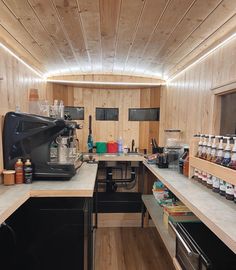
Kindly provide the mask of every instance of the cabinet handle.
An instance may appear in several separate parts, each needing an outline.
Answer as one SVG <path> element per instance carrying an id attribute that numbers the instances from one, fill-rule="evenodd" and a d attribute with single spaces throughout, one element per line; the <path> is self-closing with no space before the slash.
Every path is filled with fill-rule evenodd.
<path id="1" fill-rule="evenodd" d="M 177 237 L 185 248 L 188 254 L 188 256 L 191 256 L 195 254 L 188 246 L 182 237 L 176 229 L 174 225 L 173 226 L 172 222 L 168 221 L 170 222 L 168 222 L 171 227 L 175 233 Z"/>

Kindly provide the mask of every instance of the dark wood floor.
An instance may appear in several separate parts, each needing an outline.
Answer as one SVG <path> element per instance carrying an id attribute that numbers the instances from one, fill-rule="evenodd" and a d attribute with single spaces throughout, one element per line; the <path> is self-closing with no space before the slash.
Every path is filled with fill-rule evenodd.
<path id="1" fill-rule="evenodd" d="M 99 228 L 96 232 L 95 257 L 95 270 L 174 270 L 173 264 L 171 259 L 155 228 Z"/>

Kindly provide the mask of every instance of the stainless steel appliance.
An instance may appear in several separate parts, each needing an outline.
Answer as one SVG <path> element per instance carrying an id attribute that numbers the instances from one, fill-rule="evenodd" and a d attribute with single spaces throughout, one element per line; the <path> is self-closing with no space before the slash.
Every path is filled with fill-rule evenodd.
<path id="1" fill-rule="evenodd" d="M 169 223 L 176 234 L 176 258 L 183 270 L 203 270 L 207 269 L 222 270 L 234 270 L 236 263 L 236 254 L 229 249 L 219 238 L 202 223 L 178 223 L 175 227 L 170 221 Z"/>
<path id="2" fill-rule="evenodd" d="M 73 157 L 70 157 L 63 156 L 64 160 L 58 158 L 57 156 L 53 157 L 50 154 L 50 150 L 52 145 L 56 140 L 59 135 L 67 138 L 68 144 L 64 144 L 64 147 L 68 147 L 68 151 L 75 140 L 75 130 L 80 127 L 77 123 L 53 118 L 36 115 L 21 113 L 9 112 L 5 115 L 3 133 L 3 143 L 4 165 L 5 169 L 12 169 L 17 159 L 21 158 L 25 159 L 29 157 L 32 161 L 33 167 L 33 179 L 70 179 L 76 172 L 81 163 L 79 154 Z M 61 151 L 59 154 L 62 156 Z"/>

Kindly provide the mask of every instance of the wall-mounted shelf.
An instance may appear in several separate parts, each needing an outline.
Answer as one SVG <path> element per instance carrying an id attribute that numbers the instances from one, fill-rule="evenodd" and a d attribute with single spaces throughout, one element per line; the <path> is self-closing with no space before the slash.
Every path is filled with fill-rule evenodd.
<path id="1" fill-rule="evenodd" d="M 202 171 L 204 171 L 221 179 L 225 181 L 234 185 L 236 185 L 236 170 L 231 169 L 202 159 L 195 157 L 191 157 L 190 155 L 190 159 L 189 161 L 190 167 L 196 168 Z M 190 168 L 190 179 L 193 175 L 192 171 Z"/>

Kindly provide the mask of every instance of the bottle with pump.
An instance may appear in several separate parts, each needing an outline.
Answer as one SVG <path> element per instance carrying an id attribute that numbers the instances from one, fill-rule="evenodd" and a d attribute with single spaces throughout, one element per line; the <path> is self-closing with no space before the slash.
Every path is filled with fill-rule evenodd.
<path id="1" fill-rule="evenodd" d="M 215 162 L 216 158 L 216 151 L 217 153 L 216 149 L 217 149 L 216 143 L 216 139 L 218 136 L 214 137 L 213 136 L 213 140 L 211 148 L 211 156 L 209 161 L 214 162 Z"/>
<path id="2" fill-rule="evenodd" d="M 221 137 L 220 136 L 219 141 L 220 141 L 218 146 L 217 151 L 215 162 L 217 164 L 221 164 L 223 159 L 223 138 Z"/>
<path id="3" fill-rule="evenodd" d="M 227 142 L 226 146 L 224 150 L 224 155 L 221 165 L 226 166 L 228 166 L 231 160 L 231 152 L 230 141 L 230 137 L 225 137 L 223 138 L 227 140 Z"/>
<path id="4" fill-rule="evenodd" d="M 206 159 L 207 155 L 206 150 L 207 152 L 207 140 L 208 136 L 206 135 L 203 136 L 204 138 L 202 146 L 202 152 L 200 157 L 203 159 Z"/>
<path id="5" fill-rule="evenodd" d="M 198 145 L 198 148 L 197 157 L 201 157 L 202 151 L 203 139 L 202 141 L 203 136 L 201 133 L 200 138 Z"/>
<path id="6" fill-rule="evenodd" d="M 15 164 L 15 180 L 16 184 L 22 184 L 24 181 L 24 176 L 23 163 L 21 159 L 18 159 L 16 163 Z"/>
<path id="7" fill-rule="evenodd" d="M 209 136 L 206 152 L 206 160 L 210 161 L 211 160 L 211 156 L 212 144 L 211 139 L 216 137 L 212 136 L 214 135 L 209 135 Z"/>
<path id="8" fill-rule="evenodd" d="M 24 181 L 27 185 L 28 184 L 32 183 L 32 165 L 30 159 L 27 159 L 24 165 Z"/>
<path id="9" fill-rule="evenodd" d="M 230 168 L 236 170 L 236 137 L 233 137 L 234 141 L 234 147 L 233 145 L 231 160 L 228 166 Z"/>

